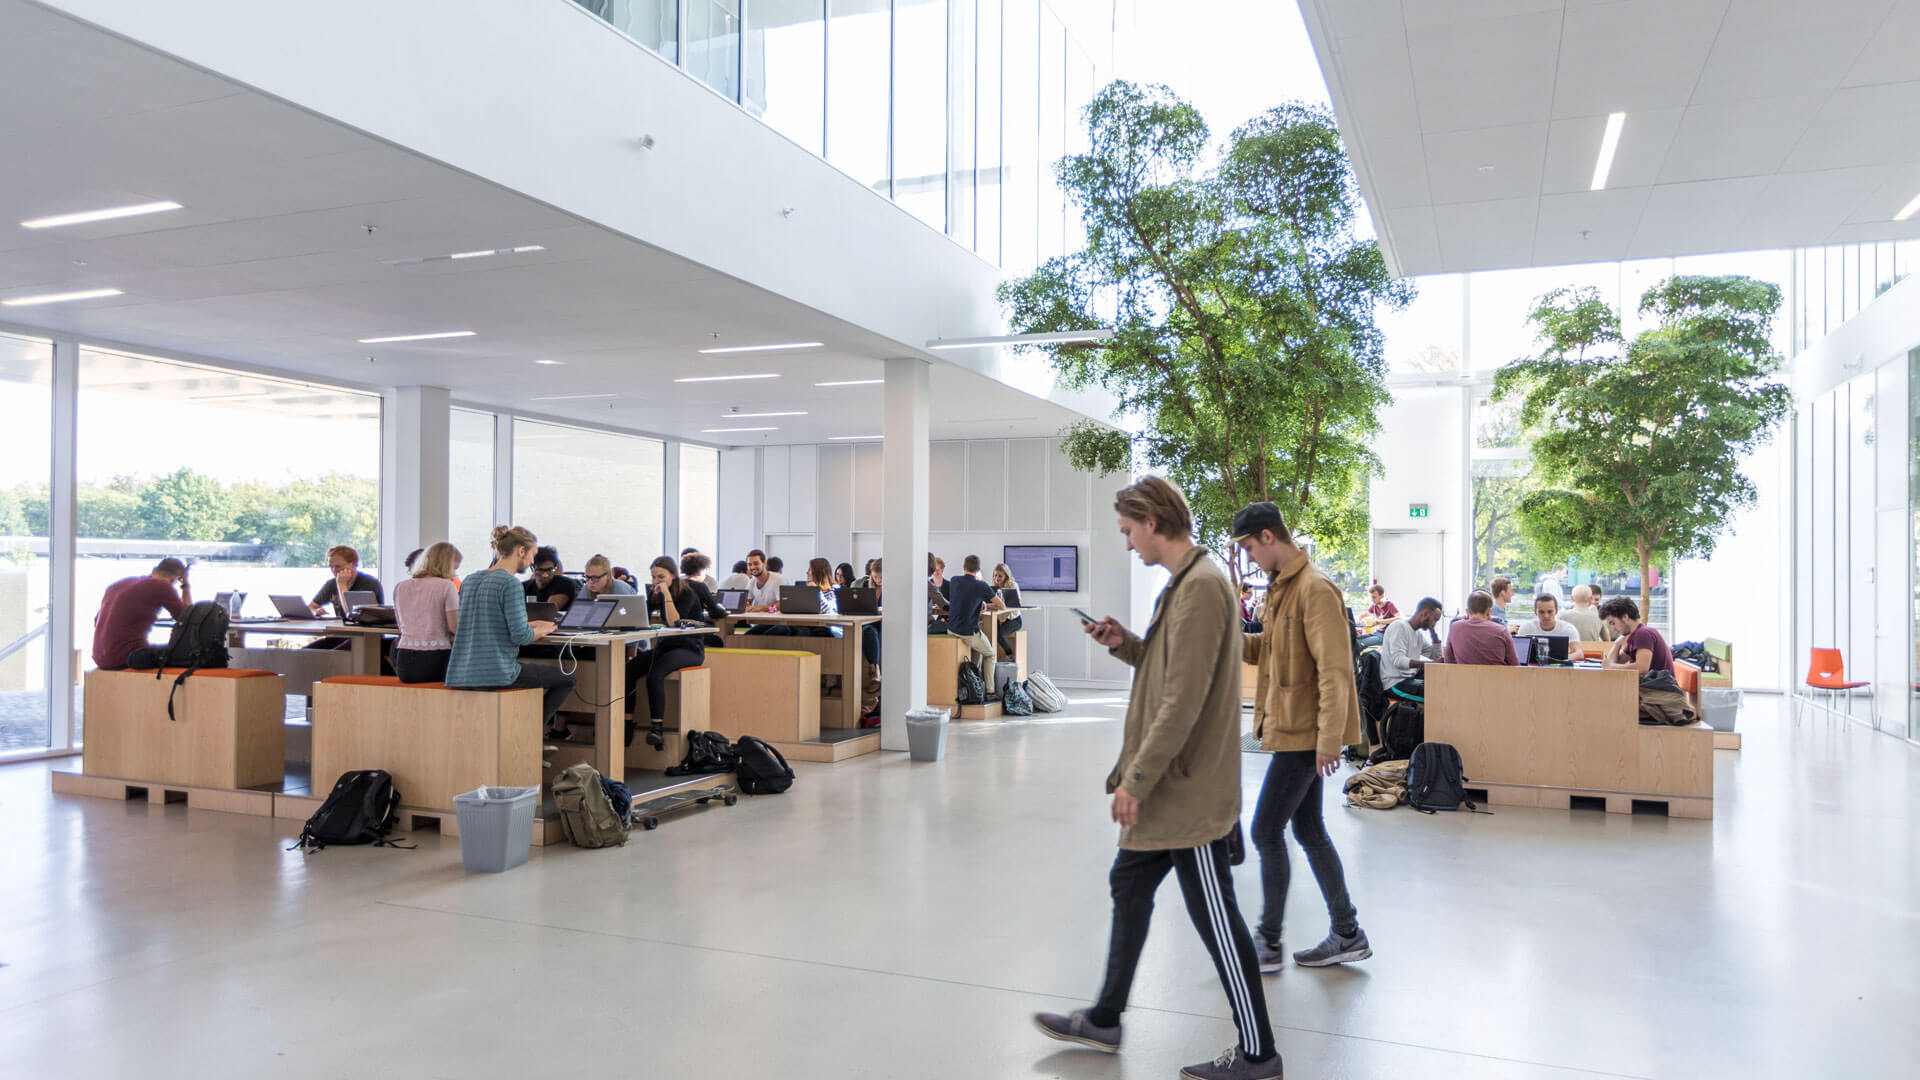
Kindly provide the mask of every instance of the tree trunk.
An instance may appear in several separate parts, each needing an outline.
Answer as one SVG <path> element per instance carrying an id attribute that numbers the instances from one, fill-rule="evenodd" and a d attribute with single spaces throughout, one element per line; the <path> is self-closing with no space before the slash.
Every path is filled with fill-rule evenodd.
<path id="1" fill-rule="evenodd" d="M 1639 559 L 1641 582 L 1639 599 L 1643 623 L 1652 623 L 1651 602 L 1651 552 L 1644 542 L 1639 545 Z"/>

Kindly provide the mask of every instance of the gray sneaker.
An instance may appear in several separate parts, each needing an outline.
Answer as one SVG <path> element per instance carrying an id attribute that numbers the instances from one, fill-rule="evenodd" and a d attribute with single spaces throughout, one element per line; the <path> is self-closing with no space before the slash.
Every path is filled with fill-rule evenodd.
<path id="1" fill-rule="evenodd" d="M 1179 1074 L 1185 1080 L 1282 1080 L 1284 1075 L 1281 1056 L 1277 1053 L 1264 1062 L 1253 1063 L 1246 1060 L 1236 1046 L 1228 1049 L 1211 1062 L 1187 1066 Z"/>
<path id="2" fill-rule="evenodd" d="M 1277 973 L 1284 968 L 1288 955 L 1279 941 L 1268 945 L 1265 939 L 1255 934 L 1256 954 L 1260 973 L 1265 974 Z"/>
<path id="3" fill-rule="evenodd" d="M 1328 937 L 1312 949 L 1296 952 L 1294 958 L 1297 964 L 1304 967 L 1324 967 L 1366 959 L 1372 955 L 1370 944 L 1363 930 L 1357 930 L 1351 937 L 1344 937 L 1330 933 Z"/>
<path id="4" fill-rule="evenodd" d="M 1082 1009 L 1067 1015 L 1048 1013 L 1035 1013 L 1033 1019 L 1036 1027 L 1044 1034 L 1053 1039 L 1073 1043 L 1105 1053 L 1118 1053 L 1123 1031 L 1119 1024 L 1109 1027 L 1096 1026 L 1088 1019 L 1086 1010 Z"/>

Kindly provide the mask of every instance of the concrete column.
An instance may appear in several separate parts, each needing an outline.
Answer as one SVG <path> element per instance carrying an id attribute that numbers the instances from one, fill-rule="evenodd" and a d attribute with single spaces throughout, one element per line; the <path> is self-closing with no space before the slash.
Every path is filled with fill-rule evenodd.
<path id="1" fill-rule="evenodd" d="M 930 452 L 929 375 L 927 363 L 914 357 L 885 360 L 883 471 L 883 576 L 885 580 L 882 661 L 882 749 L 908 750 L 905 711 L 926 704 L 927 692 L 925 566 L 928 549 Z"/>
<path id="2" fill-rule="evenodd" d="M 662 540 L 661 552 L 678 561 L 680 549 L 684 546 L 680 538 L 680 490 L 681 472 L 680 465 L 681 443 L 674 440 L 664 442 L 663 471 Z M 706 553 L 718 563 L 718 555 Z"/>
<path id="3" fill-rule="evenodd" d="M 411 551 L 448 538 L 449 510 L 450 393 L 446 388 L 411 386 L 391 389 L 384 394 L 381 547 L 380 572 L 386 582 L 398 581 L 402 573 L 402 560 Z"/>
<path id="4" fill-rule="evenodd" d="M 50 583 L 46 673 L 50 706 L 49 753 L 72 749 L 77 719 L 74 713 L 72 688 L 80 679 L 85 663 L 73 646 L 77 618 L 93 618 L 93 613 L 76 613 L 77 453 L 78 341 L 63 336 L 53 342 L 52 417 L 52 470 L 49 506 L 49 545 Z"/>
<path id="5" fill-rule="evenodd" d="M 514 418 L 507 414 L 495 414 L 495 474 L 494 524 L 516 524 L 513 502 L 513 475 L 514 465 L 513 442 Z"/>

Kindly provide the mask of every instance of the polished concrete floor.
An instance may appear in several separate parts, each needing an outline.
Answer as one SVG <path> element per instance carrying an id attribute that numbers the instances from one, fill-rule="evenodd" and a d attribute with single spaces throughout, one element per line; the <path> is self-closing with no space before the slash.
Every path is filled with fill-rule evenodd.
<path id="1" fill-rule="evenodd" d="M 1099 786 L 1119 739 L 1117 698 L 1078 705 L 1066 720 L 956 727 L 942 764 L 882 755 L 801 770 L 791 794 L 680 815 L 618 850 L 536 849 L 528 866 L 495 876 L 463 874 L 455 840 L 428 836 L 417 851 L 334 848 L 310 857 L 285 851 L 289 822 L 48 794 L 45 764 L 0 766 L 0 1076 L 333 1077 L 349 1068 L 408 1078 L 536 1075 L 814 1077 L 1169 1077 L 1233 1041 L 1225 1001 L 1172 885 L 1165 887 L 1118 1059 L 1061 1047 L 1032 1031 L 1027 1013 L 1080 1004 L 1097 986 L 1108 927 L 1105 876 L 1114 837 Z M 1376 958 L 1345 970 L 1288 969 L 1266 985 L 1289 1077 L 1915 1077 L 1920 1066 L 1920 754 L 1905 743 L 1820 715 L 1791 722 L 1778 700 L 1748 697 L 1745 751 L 1718 754 L 1719 816 L 1710 822 L 1504 808 L 1493 817 L 1327 809 Z M 1304 873 L 1289 905 L 1289 946 L 1311 945 L 1327 928 L 1317 891 Z M 1265 758 L 1245 754 L 1249 815 Z M 1258 895 L 1253 865 L 1239 869 L 1242 900 Z"/>

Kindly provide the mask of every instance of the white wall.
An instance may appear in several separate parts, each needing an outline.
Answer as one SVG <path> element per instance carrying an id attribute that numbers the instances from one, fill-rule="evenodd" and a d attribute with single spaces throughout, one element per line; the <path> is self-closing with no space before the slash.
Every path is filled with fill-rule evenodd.
<path id="1" fill-rule="evenodd" d="M 1460 387 L 1396 387 L 1393 403 L 1380 413 L 1381 432 L 1373 447 L 1385 470 L 1370 486 L 1370 514 L 1374 534 L 1392 530 L 1438 531 L 1443 537 L 1443 557 L 1447 570 L 1439 598 L 1449 611 L 1463 607 L 1470 590 L 1471 526 L 1464 425 L 1467 403 Z M 1381 581 L 1403 609 L 1418 599 L 1391 581 Z M 1418 503 L 1428 504 L 1429 514 L 1423 519 L 1410 518 L 1409 506 Z"/>
<path id="2" fill-rule="evenodd" d="M 937 441 L 930 445 L 931 547 L 957 574 L 963 556 L 976 553 L 989 567 L 1009 544 L 1070 544 L 1080 548 L 1080 591 L 1072 593 L 1023 592 L 1023 602 L 1040 610 L 1025 617 L 1031 665 L 1061 682 L 1124 687 L 1131 677 L 1128 669 L 1088 643 L 1069 607 L 1077 606 L 1102 614 L 1111 612 L 1137 626 L 1146 623 L 1136 610 L 1133 562 L 1105 509 L 1122 481 L 1092 477 L 1073 469 L 1054 438 Z M 879 442 L 784 446 L 730 452 L 722 460 L 723 501 L 745 485 L 733 474 L 757 460 L 758 521 L 746 530 L 723 503 L 721 561 L 729 565 L 754 546 L 786 560 L 788 577 L 800 577 L 805 559 L 815 555 L 859 566 L 879 549 L 883 501 Z M 908 580 L 919 580 L 922 569 L 914 567 Z"/>

